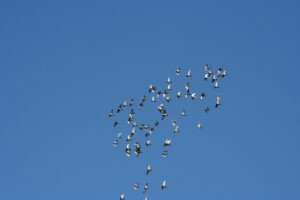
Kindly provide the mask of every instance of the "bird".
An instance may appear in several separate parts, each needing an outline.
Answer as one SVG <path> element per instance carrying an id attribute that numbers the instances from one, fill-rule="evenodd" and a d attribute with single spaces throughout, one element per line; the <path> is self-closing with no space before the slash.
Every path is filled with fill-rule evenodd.
<path id="1" fill-rule="evenodd" d="M 126 107 L 127 105 L 126 99 L 123 104 L 123 107 Z"/>
<path id="2" fill-rule="evenodd" d="M 117 138 L 122 138 L 121 134 L 122 135 L 121 131 L 119 134 L 118 132 Z"/>
<path id="3" fill-rule="evenodd" d="M 181 116 L 187 116 L 187 113 L 186 115 L 184 108 L 181 113 Z"/>
<path id="4" fill-rule="evenodd" d="M 180 67 L 179 69 L 178 67 L 176 70 L 176 75 L 178 75 L 179 76 L 181 71 Z"/>
<path id="5" fill-rule="evenodd" d="M 215 90 L 217 88 L 219 88 L 219 86 L 218 81 L 217 81 L 214 86 Z"/>
<path id="6" fill-rule="evenodd" d="M 139 109 L 141 109 L 144 105 L 142 101 L 139 105 Z"/>
<path id="7" fill-rule="evenodd" d="M 135 183 L 134 186 L 134 190 L 137 190 L 139 187 L 139 183 Z"/>
<path id="8" fill-rule="evenodd" d="M 136 119 L 132 125 L 133 127 L 137 126 L 137 124 Z"/>
<path id="9" fill-rule="evenodd" d="M 166 146 L 170 146 L 171 144 L 171 140 L 167 139 L 166 139 L 163 146 L 166 147 Z"/>
<path id="10" fill-rule="evenodd" d="M 202 124 L 200 123 L 198 123 L 197 126 L 197 128 L 200 128 L 198 129 L 202 128 Z"/>
<path id="11" fill-rule="evenodd" d="M 188 98 L 189 94 L 190 96 L 190 91 L 188 89 L 185 94 L 185 98 Z"/>
<path id="12" fill-rule="evenodd" d="M 149 140 L 146 141 L 146 145 L 147 147 L 151 146 L 151 141 Z"/>
<path id="13" fill-rule="evenodd" d="M 113 146 L 116 147 L 118 144 L 119 143 L 118 140 L 116 140 L 113 142 Z"/>
<path id="14" fill-rule="evenodd" d="M 164 99 L 167 93 L 168 93 L 166 88 L 163 93 L 163 97 Z"/>
<path id="15" fill-rule="evenodd" d="M 188 90 L 189 90 L 190 83 L 188 82 L 186 83 L 185 84 L 185 89 Z"/>
<path id="16" fill-rule="evenodd" d="M 140 130 L 142 131 L 144 128 L 144 124 L 141 124 L 139 127 Z"/>
<path id="17" fill-rule="evenodd" d="M 203 100 L 205 96 L 206 96 L 204 92 L 202 94 L 201 92 L 200 99 Z"/>
<path id="18" fill-rule="evenodd" d="M 151 172 L 152 172 L 151 166 L 152 165 L 148 164 L 146 174 L 147 175 Z"/>
<path id="19" fill-rule="evenodd" d="M 127 156 L 129 157 L 131 153 L 130 144 L 127 144 L 126 147 L 125 151 Z"/>
<path id="20" fill-rule="evenodd" d="M 132 117 L 130 115 L 127 121 L 129 125 L 132 120 Z"/>
<path id="21" fill-rule="evenodd" d="M 152 127 L 151 128 L 150 126 L 149 131 L 151 134 L 154 129 L 153 127 Z"/>
<path id="22" fill-rule="evenodd" d="M 221 100 L 220 94 L 218 94 L 218 96 L 216 98 L 216 103 L 215 107 L 217 108 L 220 104 L 220 100 Z"/>
<path id="23" fill-rule="evenodd" d="M 213 83 L 213 82 L 217 80 L 216 75 L 217 74 L 213 74 L 213 77 L 211 82 Z"/>
<path id="24" fill-rule="evenodd" d="M 172 90 L 171 85 L 170 83 L 167 87 L 167 90 Z"/>
<path id="25" fill-rule="evenodd" d="M 162 184 L 161 189 L 162 190 L 166 188 L 167 188 L 165 179 Z"/>
<path id="26" fill-rule="evenodd" d="M 194 100 L 196 99 L 196 93 L 192 93 L 191 95 L 191 99 Z"/>
<path id="27" fill-rule="evenodd" d="M 124 196 L 126 195 L 122 194 L 121 193 L 120 200 L 125 200 L 125 197 Z"/>
<path id="28" fill-rule="evenodd" d="M 138 157 L 141 152 L 141 147 L 139 141 L 137 141 L 135 145 L 135 150 L 134 148 L 135 153 L 137 156 Z"/>
<path id="29" fill-rule="evenodd" d="M 222 76 L 220 77 L 224 78 L 226 75 L 227 77 L 226 70 L 223 70 Z"/>
<path id="30" fill-rule="evenodd" d="M 162 156 L 165 158 L 167 156 L 168 152 L 167 150 L 166 150 L 162 152 Z"/>
<path id="31" fill-rule="evenodd" d="M 127 137 L 126 141 L 128 142 L 132 140 L 131 138 L 132 136 L 130 133 Z"/>
<path id="32" fill-rule="evenodd" d="M 147 195 L 144 200 L 148 200 L 148 195 Z"/>
<path id="33" fill-rule="evenodd" d="M 156 120 L 154 123 L 155 126 L 158 126 L 159 124 L 158 120 L 157 122 Z"/>
<path id="34" fill-rule="evenodd" d="M 170 76 L 169 78 L 168 76 L 167 83 L 172 83 Z"/>
<path id="35" fill-rule="evenodd" d="M 173 126 L 176 126 L 176 122 L 177 124 L 176 120 L 172 120 L 171 122 Z"/>
<path id="36" fill-rule="evenodd" d="M 207 63 L 204 67 L 204 70 L 207 70 L 208 69 L 208 65 Z"/>
<path id="37" fill-rule="evenodd" d="M 208 73 L 204 75 L 204 80 L 207 81 L 205 80 L 209 79 L 210 75 Z"/>
<path id="38" fill-rule="evenodd" d="M 151 102 L 156 102 L 155 97 L 154 95 L 151 99 Z"/>
<path id="39" fill-rule="evenodd" d="M 174 132 L 173 130 L 174 134 L 175 134 L 179 132 L 178 127 L 179 126 L 176 126 Z"/>
<path id="40" fill-rule="evenodd" d="M 147 182 L 144 187 L 143 193 L 145 193 L 148 189 L 148 182 Z"/>
<path id="41" fill-rule="evenodd" d="M 209 107 L 205 107 L 204 110 L 207 114 L 209 110 L 210 111 Z"/>
<path id="42" fill-rule="evenodd" d="M 223 68 L 218 68 L 217 75 L 219 77 L 220 77 L 222 69 Z"/>
<path id="43" fill-rule="evenodd" d="M 144 134 L 146 138 L 150 135 L 149 134 L 148 132 L 144 132 L 146 133 Z"/>
<path id="44" fill-rule="evenodd" d="M 114 123 L 114 127 L 116 127 L 119 123 L 120 122 L 116 121 Z"/>
<path id="45" fill-rule="evenodd" d="M 212 69 L 210 68 L 208 68 L 208 74 L 211 75 L 212 73 Z"/>
<path id="46" fill-rule="evenodd" d="M 142 99 L 142 102 L 145 102 L 146 100 L 146 95 L 144 95 Z"/>
<path id="47" fill-rule="evenodd" d="M 158 91 L 157 94 L 157 98 L 159 98 L 159 96 L 160 96 L 162 92 L 160 91 Z"/>
<path id="48" fill-rule="evenodd" d="M 113 114 L 113 109 L 112 109 L 109 114 L 109 117 L 115 116 Z"/>
<path id="49" fill-rule="evenodd" d="M 170 96 L 167 96 L 166 101 L 169 102 L 170 102 L 171 98 Z"/>
<path id="50" fill-rule="evenodd" d="M 154 93 L 156 89 L 156 87 L 154 87 L 151 83 L 148 91 L 150 94 L 151 92 Z"/>
<path id="51" fill-rule="evenodd" d="M 133 99 L 131 99 L 129 103 L 129 107 L 131 107 L 134 103 Z"/>
<path id="52" fill-rule="evenodd" d="M 122 105 L 121 103 L 117 110 L 117 114 L 118 113 L 122 110 Z"/>
<path id="53" fill-rule="evenodd" d="M 177 98 L 180 98 L 181 96 L 181 92 L 179 90 L 177 93 Z"/>
<path id="54" fill-rule="evenodd" d="M 162 120 L 167 116 L 169 115 L 167 113 L 165 109 L 162 114 L 161 120 L 162 118 Z"/>
<path id="55" fill-rule="evenodd" d="M 187 72 L 186 77 L 191 77 L 191 70 L 188 70 L 188 74 Z"/>
<path id="56" fill-rule="evenodd" d="M 160 104 L 157 108 L 159 112 L 161 112 L 162 113 L 164 109 L 164 105 L 162 104 Z"/>

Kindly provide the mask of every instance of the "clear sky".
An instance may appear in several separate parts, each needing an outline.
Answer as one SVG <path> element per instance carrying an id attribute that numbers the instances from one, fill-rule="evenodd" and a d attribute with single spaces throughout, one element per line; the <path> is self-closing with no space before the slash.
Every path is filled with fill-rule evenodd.
<path id="1" fill-rule="evenodd" d="M 300 200 L 300 154 L 299 87 L 300 3 L 296 1 L 152 1 L 135 0 L 119 1 L 15 1 L 1 0 L 0 5 L 0 188 L 0 199 L 11 200 L 117 200 L 123 192 L 129 200 L 144 199 L 142 193 L 133 191 L 132 185 L 137 181 L 144 183 L 149 180 L 149 200 L 153 199 L 258 200 Z M 206 115 L 196 104 L 186 103 L 187 109 L 193 110 L 170 150 L 168 158 L 164 161 L 159 153 L 164 137 L 173 133 L 164 125 L 153 133 L 151 150 L 142 149 L 143 153 L 139 159 L 126 157 L 122 144 L 119 149 L 113 149 L 112 141 L 119 130 L 113 129 L 112 120 L 107 117 L 110 110 L 131 97 L 140 100 L 147 91 L 149 84 L 162 85 L 168 76 L 175 77 L 175 68 L 180 65 L 184 71 L 191 67 L 193 73 L 193 80 L 197 81 L 197 74 L 206 63 L 226 67 L 229 75 L 220 87 L 222 102 L 221 108 Z M 146 180 L 144 174 L 148 161 L 152 164 L 153 171 Z M 203 120 L 203 129 L 197 131 L 192 120 Z M 166 178 L 168 186 L 166 191 L 160 192 L 160 184 Z M 154 114 L 139 114 L 144 117 L 153 118 Z M 152 111 L 145 106 L 145 111 Z"/>

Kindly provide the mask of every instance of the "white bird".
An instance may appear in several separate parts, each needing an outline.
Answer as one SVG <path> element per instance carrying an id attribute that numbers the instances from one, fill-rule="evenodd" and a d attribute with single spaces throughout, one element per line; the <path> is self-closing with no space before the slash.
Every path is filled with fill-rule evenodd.
<path id="1" fill-rule="evenodd" d="M 213 83 L 213 82 L 217 80 L 216 76 L 218 75 L 214 74 L 213 73 L 213 77 L 211 82 Z"/>
<path id="2" fill-rule="evenodd" d="M 127 156 L 129 157 L 131 153 L 130 144 L 127 144 L 126 147 L 125 151 Z"/>
<path id="3" fill-rule="evenodd" d="M 162 112 L 164 109 L 164 105 L 162 104 L 160 104 L 157 108 L 159 112 Z"/>
<path id="4" fill-rule="evenodd" d="M 127 102 L 125 101 L 124 100 L 123 107 L 126 107 L 127 106 Z"/>
<path id="5" fill-rule="evenodd" d="M 187 90 L 185 94 L 185 98 L 189 98 L 188 97 L 190 94 L 189 90 Z"/>
<path id="6" fill-rule="evenodd" d="M 181 113 L 181 116 L 187 116 L 187 113 L 186 115 L 184 108 Z"/>
<path id="7" fill-rule="evenodd" d="M 153 94 L 156 89 L 156 86 L 155 88 L 151 83 L 148 91 L 150 93 L 151 91 Z"/>
<path id="8" fill-rule="evenodd" d="M 179 92 L 181 91 L 177 92 L 177 98 L 180 98 L 181 96 L 181 92 Z"/>
<path id="9" fill-rule="evenodd" d="M 162 120 L 167 116 L 169 115 L 167 113 L 165 109 L 162 114 L 161 120 L 162 118 Z"/>
<path id="10" fill-rule="evenodd" d="M 204 75 L 204 80 L 210 79 L 208 78 L 210 77 L 208 73 Z"/>
<path id="11" fill-rule="evenodd" d="M 168 152 L 168 150 L 167 152 L 166 150 L 162 152 L 162 156 L 165 158 L 167 156 Z"/>
<path id="12" fill-rule="evenodd" d="M 179 132 L 178 127 L 177 125 L 174 131 L 174 135 L 175 134 Z"/>
<path id="13" fill-rule="evenodd" d="M 185 89 L 188 90 L 189 90 L 189 87 L 190 83 L 188 81 L 185 85 Z"/>
<path id="14" fill-rule="evenodd" d="M 167 139 L 166 139 L 163 146 L 166 147 L 166 146 L 170 146 L 171 144 L 171 140 Z"/>
<path id="15" fill-rule="evenodd" d="M 212 73 L 212 72 L 211 68 L 208 68 L 208 74 L 211 75 Z"/>
<path id="16" fill-rule="evenodd" d="M 203 100 L 205 96 L 206 96 L 204 92 L 202 94 L 201 92 L 200 99 Z"/>
<path id="17" fill-rule="evenodd" d="M 127 137 L 126 141 L 128 141 L 126 142 L 133 140 L 131 139 L 132 135 L 130 133 Z"/>
<path id="18" fill-rule="evenodd" d="M 186 76 L 187 77 L 191 77 L 191 70 L 188 70 L 188 72 Z"/>
<path id="19" fill-rule="evenodd" d="M 139 183 L 135 183 L 134 186 L 134 190 L 137 190 L 139 187 Z"/>
<path id="20" fill-rule="evenodd" d="M 156 102 L 155 97 L 154 95 L 151 99 L 151 102 Z"/>
<path id="21" fill-rule="evenodd" d="M 180 68 L 179 68 L 176 69 L 176 73 L 179 77 L 181 70 Z"/>
<path id="22" fill-rule="evenodd" d="M 145 193 L 148 189 L 148 182 L 147 182 L 144 187 L 143 193 Z"/>
<path id="23" fill-rule="evenodd" d="M 119 142 L 116 140 L 113 142 L 113 146 L 116 147 L 117 146 Z"/>
<path id="24" fill-rule="evenodd" d="M 218 81 L 217 81 L 214 86 L 214 88 L 219 88 L 219 86 Z"/>
<path id="25" fill-rule="evenodd" d="M 168 76 L 167 83 L 172 83 L 170 76 L 169 78 Z"/>
<path id="26" fill-rule="evenodd" d="M 133 127 L 137 126 L 137 124 L 136 119 L 132 125 Z"/>
<path id="27" fill-rule="evenodd" d="M 170 102 L 171 98 L 170 96 L 167 96 L 166 101 L 169 102 Z"/>
<path id="28" fill-rule="evenodd" d="M 167 188 L 165 179 L 162 184 L 161 189 L 162 190 L 166 188 Z"/>
<path id="29" fill-rule="evenodd" d="M 125 197 L 124 196 L 126 195 L 122 194 L 120 197 L 120 200 L 125 200 Z"/>
<path id="30" fill-rule="evenodd" d="M 171 85 L 170 83 L 167 87 L 167 90 L 172 90 Z"/>
<path id="31" fill-rule="evenodd" d="M 207 70 L 208 69 L 208 65 L 207 63 L 204 67 L 204 70 Z"/>
<path id="32" fill-rule="evenodd" d="M 200 128 L 198 129 L 202 128 L 202 124 L 200 123 L 198 123 L 197 126 L 197 128 Z"/>
<path id="33" fill-rule="evenodd" d="M 220 100 L 221 100 L 220 94 L 218 94 L 218 96 L 216 98 L 216 103 L 215 107 L 217 108 L 220 104 Z"/>
<path id="34" fill-rule="evenodd" d="M 112 109 L 109 114 L 109 117 L 115 116 L 113 114 L 113 109 Z"/>
<path id="35" fill-rule="evenodd" d="M 226 75 L 227 77 L 226 70 L 223 70 L 222 76 L 220 77 L 224 78 Z"/>
<path id="36" fill-rule="evenodd" d="M 150 164 L 148 164 L 146 174 L 147 176 L 152 170 Z"/>
<path id="37" fill-rule="evenodd" d="M 157 97 L 158 99 L 161 93 L 161 91 L 158 91 L 157 93 Z"/>
<path id="38" fill-rule="evenodd" d="M 173 126 L 176 126 L 176 122 L 177 124 L 176 120 L 172 120 L 171 122 Z"/>
<path id="39" fill-rule="evenodd" d="M 191 96 L 191 97 L 193 101 L 196 97 L 196 93 L 192 93 Z"/>
<path id="40" fill-rule="evenodd" d="M 146 146 L 149 146 L 147 147 L 151 146 L 151 141 L 149 140 L 146 141 Z"/>
<path id="41" fill-rule="evenodd" d="M 217 76 L 220 77 L 222 69 L 223 68 L 218 68 Z"/>
<path id="42" fill-rule="evenodd" d="M 122 133 L 120 133 L 122 132 L 118 133 L 117 138 L 122 138 Z"/>
<path id="43" fill-rule="evenodd" d="M 144 200 L 148 200 L 148 195 L 147 195 Z"/>

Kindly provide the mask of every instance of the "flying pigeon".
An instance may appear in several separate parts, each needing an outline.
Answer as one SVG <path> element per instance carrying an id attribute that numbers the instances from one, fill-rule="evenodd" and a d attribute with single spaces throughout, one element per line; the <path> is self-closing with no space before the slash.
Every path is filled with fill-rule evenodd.
<path id="1" fill-rule="evenodd" d="M 114 127 L 116 127 L 119 123 L 120 122 L 116 121 L 114 123 Z"/>
<path id="2" fill-rule="evenodd" d="M 134 149 L 136 156 L 137 154 L 137 158 L 141 152 L 141 147 L 138 141 L 137 141 L 135 145 L 135 151 Z"/>
<path id="3" fill-rule="evenodd" d="M 109 117 L 115 116 L 113 114 L 113 109 L 112 109 L 109 114 Z"/>
<path id="4" fill-rule="evenodd" d="M 220 77 L 222 69 L 223 68 L 218 68 L 217 76 Z"/>
<path id="5" fill-rule="evenodd" d="M 176 122 L 177 124 L 176 120 L 172 120 L 171 122 L 173 126 L 176 126 Z"/>
<path id="6" fill-rule="evenodd" d="M 152 170 L 150 164 L 148 164 L 146 174 L 147 176 Z"/>
<path id="7" fill-rule="evenodd" d="M 185 85 L 185 89 L 188 90 L 189 90 L 189 87 L 190 83 L 188 81 Z"/>
<path id="8" fill-rule="evenodd" d="M 162 119 L 161 117 L 162 120 L 167 116 L 169 115 L 167 113 L 165 109 L 162 114 Z"/>
<path id="9" fill-rule="evenodd" d="M 217 108 L 220 104 L 220 100 L 221 100 L 220 94 L 218 94 L 218 96 L 216 98 L 216 103 L 215 107 Z"/>
<path id="10" fill-rule="evenodd" d="M 158 99 L 161 94 L 161 91 L 158 91 L 157 93 L 157 97 Z"/>
<path id="11" fill-rule="evenodd" d="M 207 70 L 208 69 L 208 65 L 207 63 L 204 67 L 204 70 Z"/>
<path id="12" fill-rule="evenodd" d="M 200 123 L 198 123 L 197 126 L 197 128 L 200 128 L 198 129 L 202 128 L 202 124 Z"/>
<path id="13" fill-rule="evenodd" d="M 218 81 L 217 81 L 214 86 L 214 88 L 219 88 L 219 86 Z"/>
<path id="14" fill-rule="evenodd" d="M 122 105 L 121 103 L 117 110 L 117 114 L 118 113 L 122 110 Z"/>
<path id="15" fill-rule="evenodd" d="M 169 95 L 166 99 L 167 102 L 170 102 L 171 98 Z"/>
<path id="16" fill-rule="evenodd" d="M 118 140 L 116 140 L 113 142 L 113 146 L 116 147 L 118 144 L 119 143 Z"/>
<path id="17" fill-rule="evenodd" d="M 180 68 L 179 68 L 176 69 L 176 73 L 179 77 L 181 70 Z"/>
<path id="18" fill-rule="evenodd" d="M 153 94 L 156 89 L 156 86 L 155 88 L 151 83 L 148 91 L 150 94 L 152 92 Z"/>
<path id="19" fill-rule="evenodd" d="M 125 200 L 124 196 L 126 195 L 122 194 L 120 197 L 120 200 Z"/>
<path id="20" fill-rule="evenodd" d="M 201 93 L 200 98 L 202 101 L 205 96 L 206 96 L 205 93 Z"/>
<path id="21" fill-rule="evenodd" d="M 175 134 L 179 132 L 178 127 L 177 125 L 174 131 L 174 135 Z"/>
<path id="22" fill-rule="evenodd" d="M 191 95 L 191 99 L 194 100 L 196 97 L 196 93 L 192 93 Z"/>
<path id="23" fill-rule="evenodd" d="M 213 77 L 211 82 L 213 83 L 213 82 L 217 80 L 216 75 L 217 74 L 213 74 Z"/>
<path id="24" fill-rule="evenodd" d="M 146 141 L 146 145 L 147 147 L 151 146 L 151 141 L 149 140 Z"/>
<path id="25" fill-rule="evenodd" d="M 160 104 L 157 108 L 160 113 L 161 111 L 161 114 L 164 109 L 164 105 L 162 104 Z"/>
<path id="26" fill-rule="evenodd" d="M 170 83 L 167 87 L 167 90 L 173 90 L 171 89 L 171 85 Z"/>
<path id="27" fill-rule="evenodd" d="M 188 74 L 187 72 L 186 77 L 191 77 L 191 70 L 188 70 Z"/>
<path id="28" fill-rule="evenodd" d="M 126 147 L 125 151 L 127 156 L 129 157 L 131 153 L 130 144 L 127 144 Z"/>
<path id="29" fill-rule="evenodd" d="M 181 113 L 181 116 L 187 116 L 187 113 L 186 115 L 184 108 Z"/>
<path id="30" fill-rule="evenodd" d="M 156 102 L 155 97 L 154 95 L 151 99 L 151 102 Z"/>
<path id="31" fill-rule="evenodd" d="M 130 133 L 127 137 L 126 141 L 128 142 L 132 140 L 131 138 L 132 136 Z"/>
<path id="32" fill-rule="evenodd" d="M 134 190 L 137 190 L 139 187 L 139 183 L 135 183 L 134 186 Z"/>
<path id="33" fill-rule="evenodd" d="M 165 158 L 167 156 L 168 152 L 168 150 L 167 152 L 166 150 L 162 152 L 162 156 Z"/>
<path id="34" fill-rule="evenodd" d="M 220 77 L 224 78 L 226 75 L 227 77 L 226 70 L 223 70 L 222 76 Z"/>
<path id="35" fill-rule="evenodd" d="M 127 102 L 125 101 L 124 100 L 123 107 L 126 107 L 127 106 Z"/>
<path id="36" fill-rule="evenodd" d="M 205 107 L 204 110 L 207 114 L 209 110 L 210 111 L 209 107 Z"/>
<path id="37" fill-rule="evenodd" d="M 144 187 L 143 193 L 145 193 L 148 189 L 148 182 L 147 182 Z"/>
<path id="38" fill-rule="evenodd" d="M 177 92 L 177 98 L 180 98 L 181 96 L 181 92 L 179 92 L 181 91 Z"/>
<path id="39" fill-rule="evenodd" d="M 129 107 L 131 107 L 134 103 L 133 99 L 132 98 L 129 104 Z"/>
<path id="40" fill-rule="evenodd" d="M 161 189 L 162 190 L 166 188 L 167 188 L 165 179 L 162 184 Z"/>
<path id="41" fill-rule="evenodd" d="M 188 97 L 190 94 L 189 90 L 187 90 L 185 94 L 185 98 L 189 98 Z"/>
<path id="42" fill-rule="evenodd" d="M 141 109 L 144 105 L 142 101 L 139 105 L 139 109 Z"/>
<path id="43" fill-rule="evenodd" d="M 148 200 L 148 195 L 147 195 L 144 200 Z"/>
<path id="44" fill-rule="evenodd" d="M 158 120 L 157 122 L 156 120 L 154 123 L 155 126 L 158 126 L 159 124 Z"/>
<path id="45" fill-rule="evenodd" d="M 204 75 L 204 80 L 207 81 L 205 80 L 209 79 L 210 75 L 208 73 Z"/>
<path id="46" fill-rule="evenodd" d="M 167 83 L 172 83 L 170 76 L 169 78 L 168 76 Z"/>
<path id="47" fill-rule="evenodd" d="M 166 139 L 163 146 L 166 147 L 166 146 L 170 146 L 171 144 L 171 140 L 167 139 Z"/>
<path id="48" fill-rule="evenodd" d="M 117 138 L 122 138 L 121 134 L 122 135 L 121 131 L 119 134 L 118 132 Z"/>
<path id="49" fill-rule="evenodd" d="M 143 102 L 147 101 L 146 100 L 146 95 L 144 95 L 142 101 Z"/>

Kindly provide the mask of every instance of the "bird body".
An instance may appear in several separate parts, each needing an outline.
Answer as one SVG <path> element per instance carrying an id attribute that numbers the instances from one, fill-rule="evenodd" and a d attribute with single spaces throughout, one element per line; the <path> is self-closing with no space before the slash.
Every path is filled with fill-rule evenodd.
<path id="1" fill-rule="evenodd" d="M 167 188 L 165 179 L 162 184 L 161 189 L 162 190 L 166 188 Z"/>

